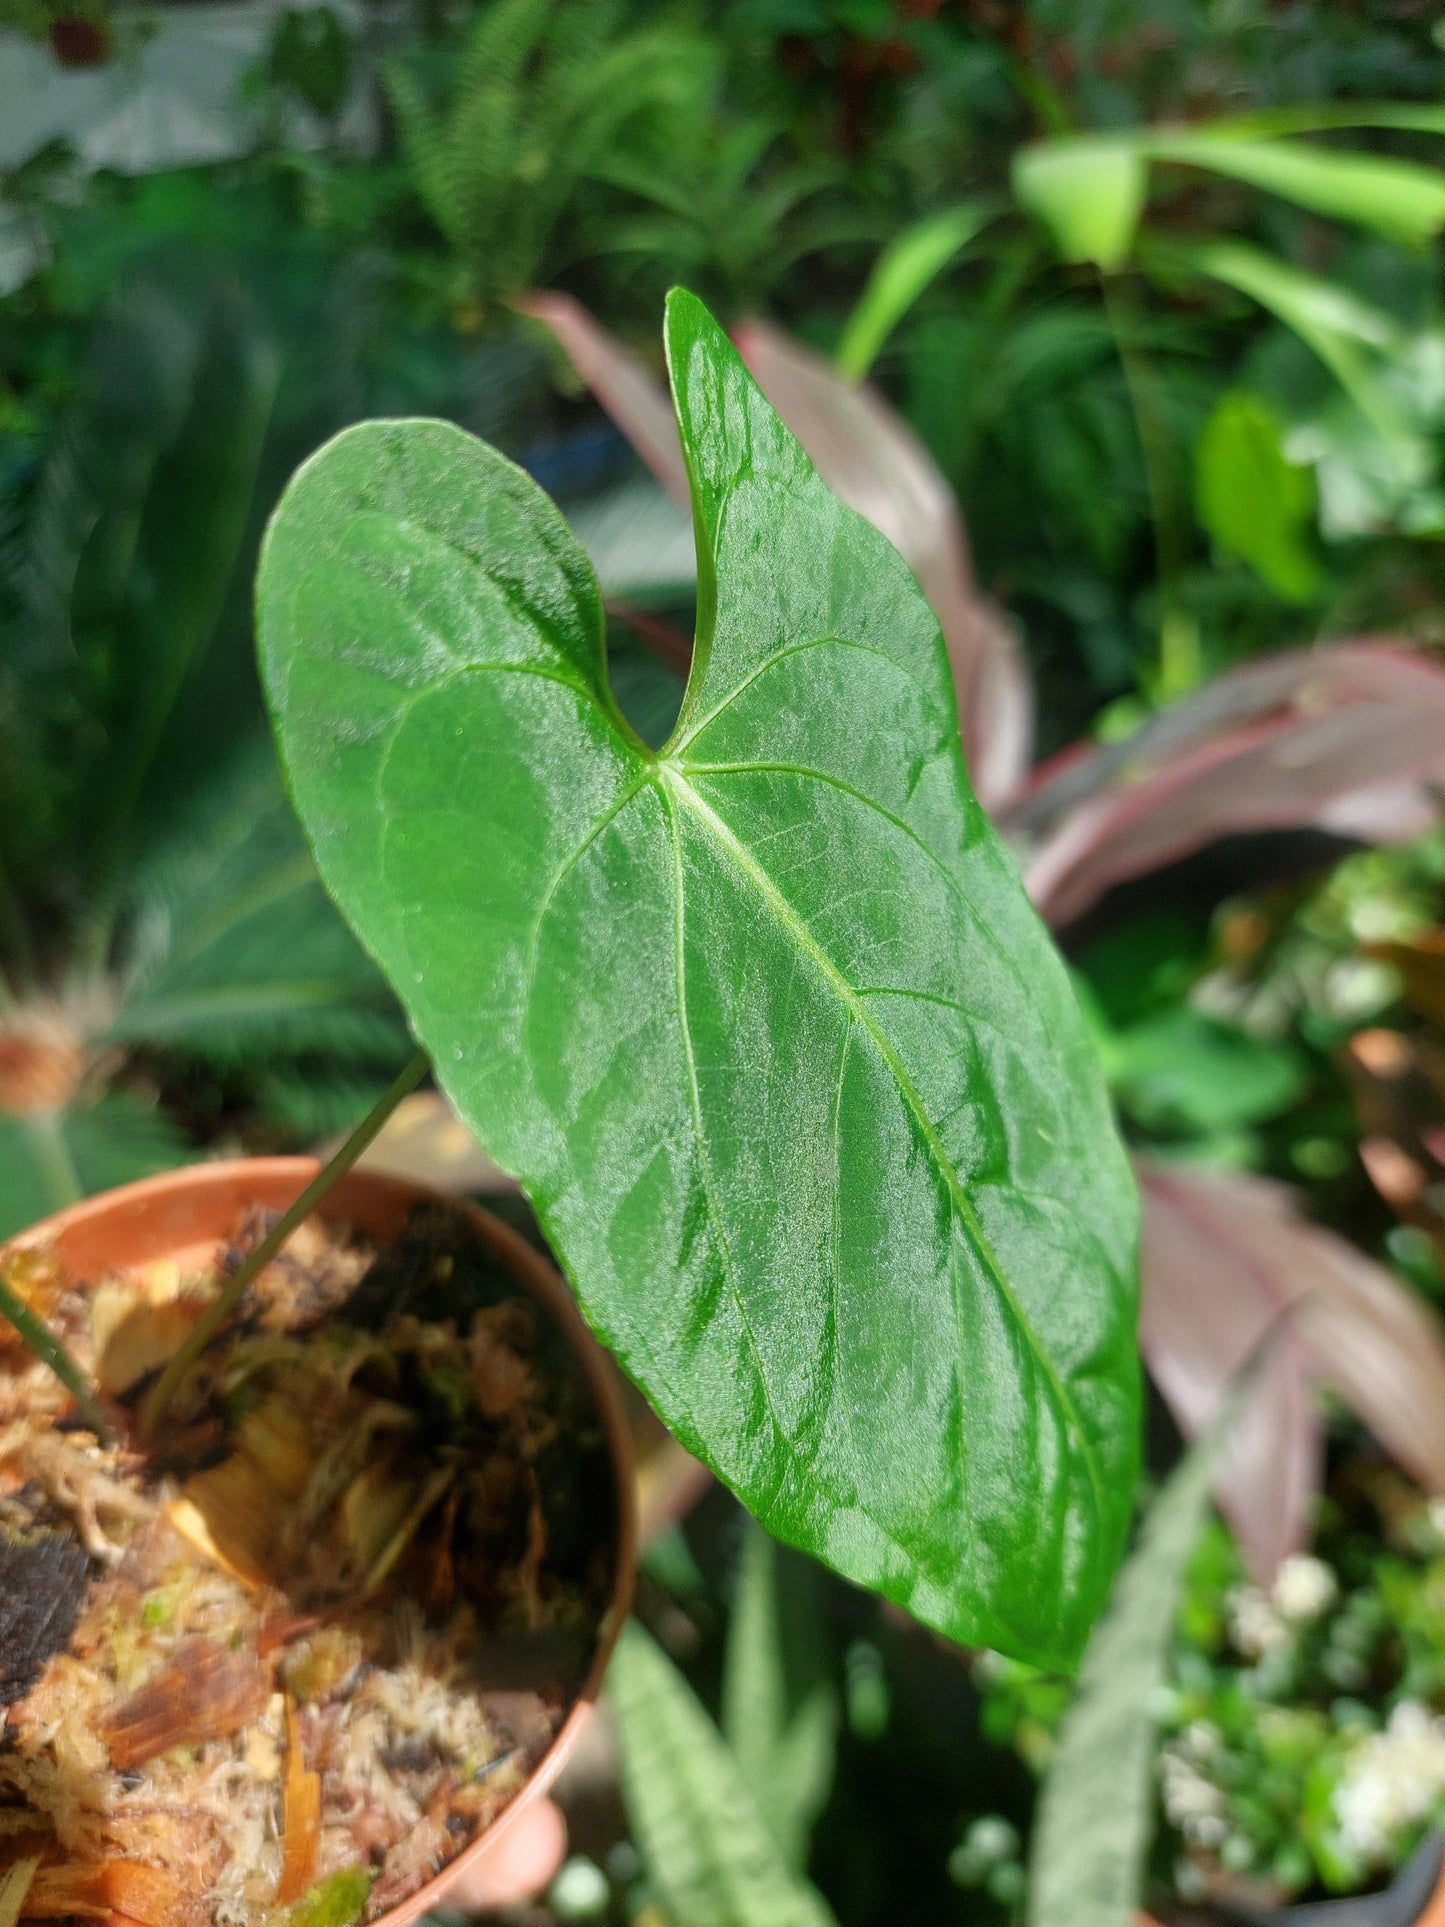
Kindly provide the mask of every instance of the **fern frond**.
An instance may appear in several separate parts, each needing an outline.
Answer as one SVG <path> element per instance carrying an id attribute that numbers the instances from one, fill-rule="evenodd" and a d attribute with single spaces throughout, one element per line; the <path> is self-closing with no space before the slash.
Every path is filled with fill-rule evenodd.
<path id="1" fill-rule="evenodd" d="M 452 98 L 460 103 L 479 90 L 497 88 L 515 91 L 522 85 L 529 61 L 539 54 L 557 30 L 551 19 L 557 0 L 494 0 L 494 4 L 482 8 L 455 63 Z"/>
<path id="2" fill-rule="evenodd" d="M 116 1042 L 175 1051 L 227 1066 L 280 1054 L 314 1053 L 359 1062 L 387 1062 L 404 1044 L 404 1031 L 389 991 L 332 906 L 313 868 L 268 749 L 257 749 L 219 777 L 208 796 L 199 796 L 169 846 L 157 849 L 133 878 L 127 984 L 108 1035 Z"/>

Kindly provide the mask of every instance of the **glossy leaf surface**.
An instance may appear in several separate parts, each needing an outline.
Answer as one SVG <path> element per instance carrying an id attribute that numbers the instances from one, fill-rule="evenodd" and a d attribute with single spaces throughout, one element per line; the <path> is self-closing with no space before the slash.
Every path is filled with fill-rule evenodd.
<path id="1" fill-rule="evenodd" d="M 294 481 L 269 534 L 260 583 L 263 666 L 295 797 L 327 883 L 391 979 L 458 1110 L 494 1157 L 523 1180 L 591 1318 L 676 1431 L 774 1531 L 954 1636 L 1061 1663 L 1074 1658 L 1107 1588 L 1125 1525 L 1136 1452 L 1135 1193 L 1071 988 L 964 774 L 943 638 L 911 574 L 881 534 L 831 496 L 700 303 L 672 297 L 667 342 L 699 540 L 699 627 L 691 678 L 675 736 L 655 755 L 623 723 L 607 689 L 601 612 L 591 572 L 547 498 L 498 454 L 443 423 L 370 424 L 337 438 Z"/>

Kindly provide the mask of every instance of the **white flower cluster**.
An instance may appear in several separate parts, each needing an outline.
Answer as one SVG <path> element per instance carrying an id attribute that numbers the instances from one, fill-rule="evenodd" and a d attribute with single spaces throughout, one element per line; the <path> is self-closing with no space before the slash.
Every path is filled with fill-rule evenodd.
<path id="1" fill-rule="evenodd" d="M 1338 1598 L 1338 1582 L 1330 1566 L 1309 1554 L 1294 1554 L 1283 1561 L 1268 1596 L 1252 1584 L 1233 1588 L 1226 1601 L 1231 1639 L 1239 1653 L 1258 1659 L 1284 1646 L 1294 1628 L 1320 1618 Z"/>
<path id="2" fill-rule="evenodd" d="M 1193 1722 L 1161 1751 L 1162 1800 L 1166 1815 L 1188 1841 L 1206 1848 L 1219 1847 L 1229 1831 L 1223 1791 L 1203 1771 L 1220 1753 L 1222 1742 L 1218 1729 L 1204 1721 Z"/>
<path id="3" fill-rule="evenodd" d="M 1368 1864 L 1386 1862 L 1399 1831 L 1425 1817 L 1445 1795 L 1445 1719 L 1434 1716 L 1419 1703 L 1406 1701 L 1395 1707 L 1385 1731 L 1366 1737 L 1352 1753 L 1333 1795 L 1335 1814 L 1344 1846 Z"/>

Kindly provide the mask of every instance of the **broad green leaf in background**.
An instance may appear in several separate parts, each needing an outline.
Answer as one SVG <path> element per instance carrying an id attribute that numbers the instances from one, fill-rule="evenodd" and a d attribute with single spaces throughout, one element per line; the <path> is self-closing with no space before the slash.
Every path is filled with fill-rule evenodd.
<path id="1" fill-rule="evenodd" d="M 1276 1116 L 1299 1098 L 1307 1078 L 1301 1060 L 1286 1042 L 1257 1039 L 1186 1005 L 1176 1005 L 1108 1036 L 1103 1044 L 1104 1065 L 1124 1105 L 1145 1128 L 1181 1129 L 1206 1134 L 1225 1131 Z"/>
<path id="2" fill-rule="evenodd" d="M 761 1528 L 749 1521 L 743 1541 L 736 1594 L 729 1619 L 727 1653 L 722 1686 L 722 1724 L 727 1743 L 787 1866 L 799 1870 L 805 1866 L 810 1832 L 832 1786 L 839 1707 L 837 1690 L 826 1669 L 818 1567 L 783 1549 Z"/>
<path id="3" fill-rule="evenodd" d="M 1248 183 L 1320 214 L 1371 228 L 1404 245 L 1423 246 L 1445 225 L 1445 175 L 1436 169 L 1405 160 L 1344 152 L 1302 143 L 1235 139 L 1206 130 L 1195 134 L 1150 134 L 1143 146 L 1151 158 L 1198 167 Z"/>
<path id="4" fill-rule="evenodd" d="M 269 531 L 260 577 L 261 659 L 293 791 L 324 879 L 395 987 L 459 1112 L 494 1158 L 521 1179 L 593 1322 L 675 1431 L 773 1531 L 959 1639 L 1071 1664 L 1104 1597 L 1125 1529 L 1137 1449 L 1135 1191 L 1067 976 L 965 778 L 944 643 L 913 576 L 881 534 L 830 495 L 701 303 L 679 291 L 668 301 L 667 346 L 697 525 L 699 619 L 692 674 L 674 735 L 653 753 L 623 723 L 607 686 L 602 616 L 592 572 L 547 498 L 499 454 L 444 423 L 367 424 L 336 438 L 294 480 Z"/>
<path id="5" fill-rule="evenodd" d="M 1136 140 L 1126 136 L 1074 136 L 1022 148 L 1015 155 L 1012 168 L 1013 187 L 1018 200 L 1048 228 L 1063 260 L 1074 263 L 1092 262 L 1107 273 L 1119 267 L 1130 252 L 1147 192 L 1147 163 Z"/>
<path id="6" fill-rule="evenodd" d="M 1231 1399 L 1219 1421 L 1191 1448 L 1151 1506 L 1137 1549 L 1119 1575 L 1108 1611 L 1094 1632 L 1081 1666 L 1078 1693 L 1065 1719 L 1040 1795 L 1030 1857 L 1028 1927 L 1135 1927 L 1154 1815 L 1157 1702 L 1163 1687 L 1184 1573 L 1207 1516 L 1212 1465 L 1220 1431 L 1235 1408 Z"/>
<path id="7" fill-rule="evenodd" d="M 1274 592 L 1289 602 L 1307 602 L 1318 592 L 1322 574 L 1306 540 L 1314 519 L 1316 492 L 1310 468 L 1291 461 L 1284 450 L 1284 423 L 1263 396 L 1234 388 L 1223 394 L 1206 422 L 1195 452 L 1195 493 L 1199 518 L 1218 550 L 1247 562 Z"/>
<path id="8" fill-rule="evenodd" d="M 754 1792 L 714 1724 L 677 1669 L 636 1621 L 626 1626 L 607 1678 L 618 1720 L 624 1796 L 635 1840 L 669 1920 L 679 1927 L 833 1927 L 833 1916 L 814 1888 L 788 1867 L 764 1821 Z"/>
<path id="9" fill-rule="evenodd" d="M 837 370 L 849 381 L 862 381 L 891 333 L 932 281 L 985 226 L 994 212 L 993 204 L 978 199 L 926 217 L 909 226 L 882 251 L 845 326 L 836 351 Z"/>

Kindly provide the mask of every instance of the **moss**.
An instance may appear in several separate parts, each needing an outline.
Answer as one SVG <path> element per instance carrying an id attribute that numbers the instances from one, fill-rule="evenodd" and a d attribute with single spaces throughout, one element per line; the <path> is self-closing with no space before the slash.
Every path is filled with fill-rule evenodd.
<path id="1" fill-rule="evenodd" d="M 358 1867 L 339 1872 L 320 1883 L 292 1905 L 270 1916 L 265 1927 L 350 1927 L 363 1913 L 376 1875 L 370 1868 Z"/>

